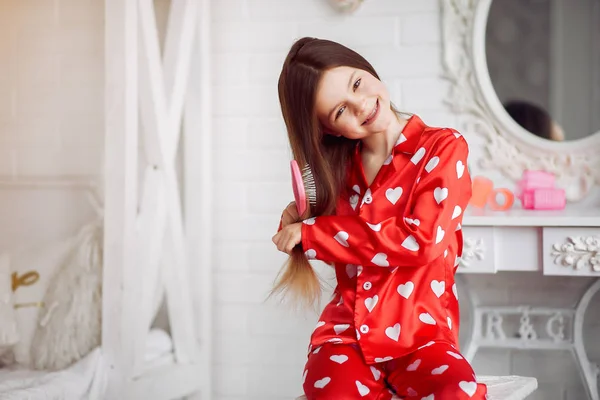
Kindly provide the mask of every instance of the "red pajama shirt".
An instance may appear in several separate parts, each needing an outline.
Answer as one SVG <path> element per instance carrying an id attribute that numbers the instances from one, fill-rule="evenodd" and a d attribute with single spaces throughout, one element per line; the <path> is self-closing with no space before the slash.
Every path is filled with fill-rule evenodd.
<path id="1" fill-rule="evenodd" d="M 324 309 L 312 337 L 304 384 L 308 399 L 315 398 L 314 391 L 321 392 L 326 370 L 320 375 L 310 371 L 311 358 L 315 350 L 335 344 L 346 344 L 360 350 L 363 363 L 389 371 L 389 361 L 408 357 L 419 349 L 433 342 L 451 346 L 447 351 L 457 348 L 459 315 L 457 294 L 454 276 L 462 250 L 461 217 L 471 195 L 471 182 L 467 167 L 468 146 L 464 138 L 453 129 L 427 127 L 417 115 L 410 118 L 391 153 L 369 187 L 366 182 L 358 145 L 349 171 L 347 188 L 338 201 L 335 215 L 306 219 L 302 226 L 302 246 L 308 258 L 334 264 L 338 284 L 332 300 Z M 473 381 L 471 366 L 464 360 L 468 372 L 467 381 Z"/>

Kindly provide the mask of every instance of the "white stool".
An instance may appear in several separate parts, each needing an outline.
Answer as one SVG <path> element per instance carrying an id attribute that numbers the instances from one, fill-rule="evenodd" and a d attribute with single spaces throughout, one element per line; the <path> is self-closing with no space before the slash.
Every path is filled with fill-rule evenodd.
<path id="1" fill-rule="evenodd" d="M 523 400 L 537 389 L 537 379 L 532 377 L 510 376 L 478 376 L 478 382 L 481 383 L 486 384 L 488 389 L 487 400 Z M 301 396 L 295 400 L 306 400 L 306 396 Z"/>

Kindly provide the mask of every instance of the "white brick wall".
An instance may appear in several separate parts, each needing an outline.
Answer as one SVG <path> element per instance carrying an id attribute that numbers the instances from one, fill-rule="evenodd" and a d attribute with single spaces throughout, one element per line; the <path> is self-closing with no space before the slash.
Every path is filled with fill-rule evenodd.
<path id="1" fill-rule="evenodd" d="M 263 303 L 266 294 L 285 257 L 276 251 L 269 240 L 275 231 L 280 211 L 292 198 L 288 175 L 289 154 L 286 136 L 277 99 L 277 80 L 284 57 L 295 38 L 306 35 L 337 40 L 357 50 L 369 60 L 389 87 L 399 109 L 417 113 L 432 125 L 457 126 L 457 118 L 442 104 L 449 85 L 441 79 L 441 51 L 438 1 L 369 0 L 352 16 L 342 16 L 334 12 L 325 0 L 221 0 L 213 4 L 214 83 L 216 178 L 216 258 L 215 262 L 217 314 L 215 332 L 217 339 L 215 400 L 292 399 L 301 392 L 301 377 L 307 343 L 318 316 L 310 314 L 294 314 L 273 302 Z M 539 377 L 540 389 L 531 399 L 560 400 L 577 400 L 585 398 L 576 365 L 567 353 L 551 353 L 524 351 L 481 350 L 474 362 L 478 374 L 519 374 Z M 570 306 L 588 281 L 545 277 L 541 284 L 538 274 L 503 273 L 493 277 L 477 276 L 468 277 L 467 282 L 486 296 L 485 300 L 491 304 L 538 304 Z M 588 346 L 595 344 L 599 331 L 597 325 L 586 327 Z M 597 321 L 598 312 L 591 312 L 588 321 Z M 480 151 L 475 144 L 471 146 L 474 156 Z M 599 360 L 598 345 L 592 353 Z M 465 323 L 469 316 L 466 308 L 463 313 Z"/>
<path id="2" fill-rule="evenodd" d="M 389 87 L 398 108 L 420 114 L 431 125 L 457 126 L 457 120 L 442 103 L 448 85 L 440 79 L 441 57 L 438 0 L 368 0 L 353 17 L 337 15 L 324 0 L 214 0 L 213 5 L 213 85 L 215 177 L 215 265 L 215 391 L 213 400 L 289 400 L 301 393 L 300 382 L 307 344 L 317 316 L 309 313 L 292 312 L 272 302 L 264 302 L 268 289 L 285 258 L 271 243 L 281 210 L 291 198 L 288 171 L 289 151 L 277 99 L 276 81 L 285 55 L 294 38 L 307 34 L 337 40 L 358 50 L 371 61 Z M 0 175 L 22 176 L 31 174 L 58 175 L 96 174 L 101 171 L 103 115 L 102 96 L 102 0 L 0 0 Z M 573 361 L 563 353 L 483 351 L 476 356 L 475 365 L 478 374 L 518 374 L 538 376 L 541 389 L 531 398 L 544 400 L 583 399 L 583 389 Z M 537 274 L 505 273 L 494 276 L 470 276 L 468 284 L 485 293 L 489 304 L 533 304 L 571 305 L 587 281 L 547 277 L 541 283 Z M 597 344 L 600 316 L 597 310 L 591 309 L 585 333 L 595 361 L 600 359 L 600 348 Z M 164 11 L 167 0 L 159 0 L 156 4 Z M 164 26 L 165 18 L 162 12 L 159 25 Z M 7 209 L 12 197 L 2 203 Z M 472 145 L 474 154 L 480 151 Z"/>
<path id="3" fill-rule="evenodd" d="M 103 121 L 103 2 L 88 0 L 19 0 L 1 0 L 0 5 L 0 52 L 2 59 L 0 66 L 0 156 L 0 175 L 11 175 L 22 176 L 91 175 L 98 174 L 101 168 Z"/>

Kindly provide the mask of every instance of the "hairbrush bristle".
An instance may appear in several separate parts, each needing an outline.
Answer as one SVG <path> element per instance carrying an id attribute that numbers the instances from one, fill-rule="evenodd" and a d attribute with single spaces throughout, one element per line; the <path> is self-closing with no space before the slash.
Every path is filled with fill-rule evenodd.
<path id="1" fill-rule="evenodd" d="M 316 185 L 311 171 L 309 166 L 305 165 L 302 169 L 301 174 L 302 172 L 302 177 L 303 183 L 305 187 L 306 196 L 311 206 L 316 205 Z"/>

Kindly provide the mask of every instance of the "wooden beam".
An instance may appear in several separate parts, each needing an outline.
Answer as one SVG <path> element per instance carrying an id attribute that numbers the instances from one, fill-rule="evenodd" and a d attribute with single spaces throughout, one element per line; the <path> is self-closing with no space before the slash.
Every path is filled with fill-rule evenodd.
<path id="1" fill-rule="evenodd" d="M 174 2 L 167 34 L 167 47 L 164 61 L 160 63 L 160 54 L 153 3 L 148 0 L 139 0 L 141 20 L 140 29 L 144 44 L 141 55 L 142 69 L 140 88 L 140 100 L 142 120 L 144 127 L 148 158 L 163 180 L 163 191 L 154 195 L 165 197 L 167 213 L 157 213 L 158 209 L 147 209 L 140 216 L 140 224 L 152 232 L 167 232 L 165 247 L 161 241 L 156 242 L 155 252 L 162 255 L 169 268 L 162 272 L 166 282 L 166 293 L 176 357 L 179 362 L 186 363 L 196 359 L 197 349 L 194 336 L 193 313 L 190 283 L 188 278 L 189 270 L 185 248 L 185 234 L 180 199 L 180 190 L 176 172 L 176 158 L 182 112 L 192 48 L 195 16 L 187 16 L 185 12 L 196 11 L 195 0 Z M 144 258 L 143 267 L 154 274 L 159 260 Z M 157 234 L 147 233 L 140 244 L 141 248 L 150 245 L 147 241 L 158 238 Z M 165 76 L 169 77 L 172 91 L 166 91 Z M 140 326 L 135 328 L 141 338 L 147 331 L 141 332 L 146 326 Z M 136 371 L 141 367 L 141 358 L 137 356 Z M 136 354 L 144 349 L 139 342 L 136 346 Z M 162 68 L 163 63 L 170 68 L 166 75 Z M 171 26 L 175 26 L 175 33 L 169 33 Z M 172 93 L 173 97 L 167 98 L 165 93 Z M 179 121 L 174 124 L 168 121 Z"/>
<path id="2" fill-rule="evenodd" d="M 170 160 L 174 160 L 177 152 L 181 129 L 183 108 L 188 87 L 188 82 L 197 26 L 198 0 L 182 0 L 172 2 L 170 11 L 164 51 L 163 66 L 166 92 L 169 100 L 169 117 L 168 126 L 169 137 L 166 151 Z"/>
<path id="3" fill-rule="evenodd" d="M 121 398 L 127 387 L 127 377 L 131 375 L 134 361 L 133 346 L 136 339 L 132 327 L 136 325 L 135 306 L 139 292 L 135 282 L 135 219 L 137 203 L 138 95 L 138 61 L 137 57 L 138 41 L 138 9 L 136 0 L 105 0 L 105 173 L 105 220 L 104 224 L 102 349 L 103 363 L 108 373 L 107 398 Z"/>
<path id="4" fill-rule="evenodd" d="M 212 218 L 214 198 L 212 144 L 211 51 L 211 25 L 210 8 L 211 0 L 199 0 L 198 9 L 198 27 L 195 34 L 196 38 L 194 44 L 192 66 L 185 106 L 183 137 L 184 212 L 186 229 L 187 251 L 190 267 L 190 276 L 194 289 L 193 294 L 195 328 L 197 340 L 200 347 L 198 383 L 203 392 L 190 399 L 204 399 L 203 393 L 212 393 L 213 329 L 213 278 L 212 274 L 213 264 L 213 222 Z"/>

